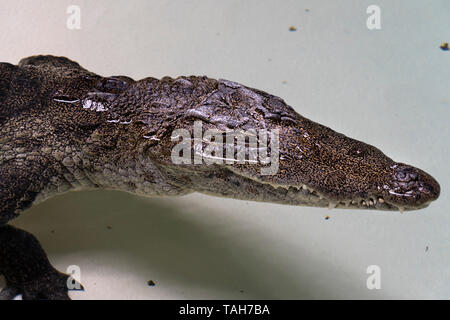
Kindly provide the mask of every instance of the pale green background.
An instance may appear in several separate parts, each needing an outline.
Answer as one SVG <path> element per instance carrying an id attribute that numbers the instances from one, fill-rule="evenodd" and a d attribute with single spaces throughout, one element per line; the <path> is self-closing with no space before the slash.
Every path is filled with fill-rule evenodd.
<path id="1" fill-rule="evenodd" d="M 450 41 L 450 2 L 446 0 L 388 1 L 344 0 L 313 1 L 32 1 L 2 0 L 0 14 L 1 61 L 16 63 L 23 57 L 35 54 L 52 54 L 70 57 L 86 68 L 103 75 L 125 74 L 134 78 L 188 75 L 193 74 L 233 80 L 280 96 L 303 115 L 345 134 L 377 146 L 394 159 L 420 167 L 433 175 L 441 183 L 441 197 L 427 209 L 404 214 L 394 213 L 333 210 L 285 206 L 216 198 L 195 194 L 181 198 L 147 199 L 116 192 L 73 193 L 55 198 L 26 212 L 13 223 L 33 232 L 41 241 L 54 265 L 64 271 L 68 265 L 80 265 L 86 293 L 70 293 L 74 299 L 112 298 L 117 299 L 199 299 L 282 298 L 286 299 L 347 298 L 363 299 L 450 298 L 449 177 L 450 53 L 438 49 L 441 42 Z M 375 3 L 381 7 L 382 30 L 370 31 L 366 28 L 366 7 Z M 367 290 L 366 285 L 366 268 L 373 263 L 381 267 L 381 290 Z M 68 30 L 66 8 L 70 3 L 81 6 L 81 30 Z M 149 279 L 157 282 L 155 287 L 146 286 Z M 288 30 L 291 24 L 298 29 L 294 33 Z"/>

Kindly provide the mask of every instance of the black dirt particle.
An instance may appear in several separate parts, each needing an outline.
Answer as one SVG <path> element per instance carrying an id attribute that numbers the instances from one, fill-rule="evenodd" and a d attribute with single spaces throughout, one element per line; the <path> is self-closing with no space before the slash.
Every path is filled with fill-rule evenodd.
<path id="1" fill-rule="evenodd" d="M 152 280 L 150 280 L 147 282 L 148 286 L 155 286 L 156 285 L 154 281 Z"/>
<path id="2" fill-rule="evenodd" d="M 447 42 L 443 42 L 445 43 L 442 43 L 440 47 L 443 51 L 447 51 L 450 50 L 449 45 Z"/>
<path id="3" fill-rule="evenodd" d="M 290 26 L 289 29 L 289 31 L 293 32 L 297 30 L 294 26 Z"/>

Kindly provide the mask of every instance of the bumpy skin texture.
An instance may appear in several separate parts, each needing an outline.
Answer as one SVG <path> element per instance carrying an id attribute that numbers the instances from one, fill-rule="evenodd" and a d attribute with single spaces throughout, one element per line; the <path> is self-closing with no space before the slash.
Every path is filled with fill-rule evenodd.
<path id="1" fill-rule="evenodd" d="M 439 196 L 440 188 L 438 183 L 424 171 L 392 160 L 374 147 L 345 136 L 299 115 L 281 99 L 264 92 L 229 81 L 196 76 L 160 79 L 148 78 L 137 81 L 125 76 L 102 77 L 88 71 L 65 57 L 35 56 L 20 60 L 18 66 L 0 62 L 0 240 L 0 273 L 5 273 L 10 289 L 2 294 L 6 297 L 18 292 L 29 298 L 46 298 L 67 297 L 67 291 L 61 290 L 59 273 L 52 268 L 34 237 L 21 230 L 13 229 L 5 224 L 33 204 L 65 191 L 98 188 L 117 189 L 148 196 L 167 196 L 198 192 L 241 199 L 272 202 L 293 205 L 389 210 L 410 210 L 423 208 Z M 236 130 L 278 130 L 280 134 L 279 155 L 279 169 L 275 175 L 260 175 L 262 164 L 214 164 L 210 165 L 186 164 L 174 164 L 171 159 L 171 151 L 178 142 L 171 139 L 171 133 L 178 128 L 185 128 L 192 132 L 193 122 L 202 120 L 203 129 Z M 21 247 L 20 259 L 14 256 L 21 238 L 34 244 Z M 35 274 L 11 261 L 23 261 L 19 265 L 37 265 Z"/>

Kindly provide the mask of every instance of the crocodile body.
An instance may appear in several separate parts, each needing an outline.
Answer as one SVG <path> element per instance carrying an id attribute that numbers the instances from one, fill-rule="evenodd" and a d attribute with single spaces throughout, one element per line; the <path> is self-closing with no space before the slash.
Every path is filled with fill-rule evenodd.
<path id="1" fill-rule="evenodd" d="M 265 201 L 293 205 L 385 210 L 411 210 L 423 208 L 439 196 L 440 188 L 438 183 L 424 171 L 402 163 L 395 162 L 374 147 L 345 136 L 299 115 L 279 97 L 226 80 L 216 80 L 205 77 L 147 78 L 137 81 L 125 76 L 102 77 L 86 70 L 77 63 L 63 57 L 35 56 L 20 60 L 18 66 L 0 62 L 0 241 L 0 274 L 5 274 L 9 287 L 0 296 L 11 297 L 18 293 L 27 298 L 67 298 L 66 289 L 61 289 L 61 281 L 67 277 L 53 269 L 45 258 L 45 254 L 37 249 L 16 259 L 12 238 L 20 238 L 32 243 L 29 247 L 40 247 L 33 236 L 6 224 L 32 205 L 57 194 L 73 190 L 92 189 L 116 189 L 147 196 L 172 196 L 195 192 L 256 201 Z M 192 133 L 195 121 L 201 121 L 204 130 L 215 129 L 225 132 L 234 131 L 270 130 L 279 132 L 278 158 L 279 168 L 273 175 L 260 175 L 262 164 L 239 163 L 189 164 L 174 164 L 171 152 L 178 142 L 171 134 L 182 127 Z M 42 265 L 45 272 L 29 272 L 34 264 Z M 20 265 L 31 265 L 26 273 Z M 193 154 L 199 153 L 192 144 Z"/>

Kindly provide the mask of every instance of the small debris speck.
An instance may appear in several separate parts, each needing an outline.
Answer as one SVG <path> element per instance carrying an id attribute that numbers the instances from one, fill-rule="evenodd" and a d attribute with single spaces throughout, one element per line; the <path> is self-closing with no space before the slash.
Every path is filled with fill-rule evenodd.
<path id="1" fill-rule="evenodd" d="M 112 226 L 107 225 L 109 226 L 105 227 L 110 230 L 112 229 Z"/>
<path id="2" fill-rule="evenodd" d="M 244 292 L 244 290 L 239 290 L 241 291 L 239 292 L 243 294 Z"/>
<path id="3" fill-rule="evenodd" d="M 310 10 L 309 9 L 305 9 L 305 12 L 309 12 Z"/>
<path id="4" fill-rule="evenodd" d="M 282 81 L 282 84 L 287 84 L 287 81 Z"/>
<path id="5" fill-rule="evenodd" d="M 443 42 L 445 43 L 442 43 L 440 47 L 442 50 L 446 51 L 450 50 L 449 45 L 447 42 Z"/>
<path id="6" fill-rule="evenodd" d="M 429 248 L 429 246 L 426 246 L 425 251 L 426 252 L 428 252 Z"/>
<path id="7" fill-rule="evenodd" d="M 148 286 L 155 286 L 156 285 L 154 281 L 152 280 L 150 280 L 147 282 Z"/>
<path id="8" fill-rule="evenodd" d="M 325 220 L 329 220 L 331 218 L 329 216 L 325 216 Z"/>
<path id="9" fill-rule="evenodd" d="M 292 32 L 297 30 L 294 26 L 290 26 L 289 28 L 289 32 L 290 30 Z"/>

